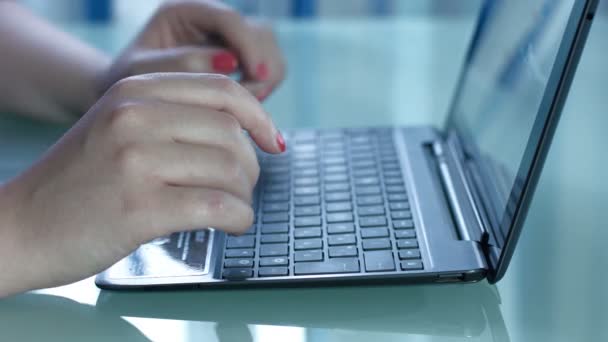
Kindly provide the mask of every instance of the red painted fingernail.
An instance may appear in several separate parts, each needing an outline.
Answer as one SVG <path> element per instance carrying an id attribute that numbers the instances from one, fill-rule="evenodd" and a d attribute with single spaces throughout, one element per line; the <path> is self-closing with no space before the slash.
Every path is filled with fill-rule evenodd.
<path id="1" fill-rule="evenodd" d="M 238 65 L 237 59 L 233 54 L 229 52 L 224 51 L 216 54 L 212 56 L 212 62 L 211 60 L 212 67 L 215 72 L 226 73 L 230 73 L 235 71 Z"/>
<path id="2" fill-rule="evenodd" d="M 265 63 L 261 63 L 257 65 L 256 72 L 256 76 L 257 76 L 259 80 L 265 80 L 267 79 L 269 75 L 269 71 L 267 66 Z"/>
<path id="3" fill-rule="evenodd" d="M 286 144 L 284 139 L 281 133 L 279 131 L 277 134 L 277 143 L 281 152 L 285 152 L 286 150 Z"/>

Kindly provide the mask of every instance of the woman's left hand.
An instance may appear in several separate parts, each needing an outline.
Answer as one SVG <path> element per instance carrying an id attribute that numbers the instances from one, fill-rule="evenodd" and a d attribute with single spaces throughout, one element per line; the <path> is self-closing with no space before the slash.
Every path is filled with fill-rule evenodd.
<path id="1" fill-rule="evenodd" d="M 285 65 L 272 30 L 263 24 L 244 18 L 231 8 L 217 1 L 209 0 L 170 1 L 162 6 L 130 45 L 114 62 L 107 73 L 102 77 L 100 85 L 102 93 L 117 81 L 132 75 L 160 72 L 182 72 L 232 74 L 238 71 L 241 75 L 241 84 L 260 100 L 265 99 L 283 79 L 285 74 Z"/>

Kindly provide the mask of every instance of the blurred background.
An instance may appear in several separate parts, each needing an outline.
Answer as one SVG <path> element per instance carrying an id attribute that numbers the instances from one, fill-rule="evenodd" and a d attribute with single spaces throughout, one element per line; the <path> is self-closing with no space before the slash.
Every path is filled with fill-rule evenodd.
<path id="1" fill-rule="evenodd" d="M 244 13 L 269 18 L 281 18 L 290 17 L 303 18 L 385 16 L 409 16 L 432 15 L 459 16 L 467 15 L 475 11 L 482 0 L 352 0 L 346 1 L 324 0 L 224 0 Z M 148 17 L 163 0 L 19 0 L 39 12 L 52 19 L 63 20 L 82 20 L 104 22 L 115 20 L 130 20 Z M 603 13 L 608 13 L 608 6 L 604 0 L 601 5 Z"/>

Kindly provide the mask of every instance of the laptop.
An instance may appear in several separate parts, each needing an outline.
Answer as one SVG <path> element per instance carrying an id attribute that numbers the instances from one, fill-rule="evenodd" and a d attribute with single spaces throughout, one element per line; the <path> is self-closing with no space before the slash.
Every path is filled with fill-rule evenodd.
<path id="1" fill-rule="evenodd" d="M 212 228 L 173 234 L 150 241 L 96 277 L 96 285 L 106 289 L 142 289 L 315 286 L 367 284 L 475 282 L 487 278 L 492 284 L 503 277 L 513 253 L 562 109 L 597 6 L 597 0 L 488 0 L 483 4 L 446 123 L 441 127 L 379 127 L 340 129 L 294 130 L 286 133 L 289 152 L 276 156 L 258 154 L 262 172 L 254 196 L 255 224 L 242 236 L 231 236 Z"/>

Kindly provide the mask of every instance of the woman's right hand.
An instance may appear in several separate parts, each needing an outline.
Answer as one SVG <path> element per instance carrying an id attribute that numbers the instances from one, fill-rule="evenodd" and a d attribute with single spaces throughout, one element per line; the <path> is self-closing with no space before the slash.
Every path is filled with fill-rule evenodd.
<path id="1" fill-rule="evenodd" d="M 218 75 L 173 73 L 136 76 L 119 82 L 31 169 L 0 188 L 0 205 L 10 216 L 3 222 L 0 261 L 0 296 L 31 289 L 66 284 L 98 273 L 129 254 L 141 244 L 157 237 L 178 231 L 212 227 L 236 234 L 246 231 L 253 221 L 252 192 L 260 172 L 253 146 L 243 130 L 247 131 L 258 146 L 269 153 L 281 153 L 285 148 L 283 140 L 270 118 L 258 102 L 249 92 L 227 77 Z"/>

